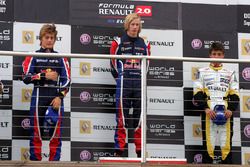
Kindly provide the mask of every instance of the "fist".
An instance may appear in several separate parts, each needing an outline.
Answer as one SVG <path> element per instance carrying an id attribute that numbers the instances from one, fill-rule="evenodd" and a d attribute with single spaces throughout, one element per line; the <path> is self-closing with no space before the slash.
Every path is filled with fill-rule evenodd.
<path id="1" fill-rule="evenodd" d="M 58 80 L 58 73 L 54 71 L 50 71 L 45 73 L 45 78 L 49 80 L 56 81 Z"/>

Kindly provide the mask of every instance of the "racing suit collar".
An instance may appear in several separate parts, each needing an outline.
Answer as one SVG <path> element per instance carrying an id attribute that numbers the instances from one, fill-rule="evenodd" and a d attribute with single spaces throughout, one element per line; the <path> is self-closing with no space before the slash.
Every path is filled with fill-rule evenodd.
<path id="1" fill-rule="evenodd" d="M 40 50 L 42 52 L 53 53 L 54 52 L 53 48 L 51 49 L 41 47 Z"/>
<path id="2" fill-rule="evenodd" d="M 216 67 L 215 67 L 213 63 L 210 63 L 209 67 L 214 70 L 217 71 L 222 69 L 223 68 L 223 64 L 221 62 L 220 66 Z"/>
<path id="3" fill-rule="evenodd" d="M 130 37 L 126 32 L 125 36 L 129 41 L 134 42 L 139 38 L 137 37 Z"/>

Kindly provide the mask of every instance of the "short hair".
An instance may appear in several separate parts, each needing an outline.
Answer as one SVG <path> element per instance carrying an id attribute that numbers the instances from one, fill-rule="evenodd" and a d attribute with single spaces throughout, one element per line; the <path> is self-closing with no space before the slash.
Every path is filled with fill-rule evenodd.
<path id="1" fill-rule="evenodd" d="M 209 54 L 211 54 L 213 50 L 214 51 L 222 51 L 224 55 L 225 51 L 224 46 L 223 47 L 222 43 L 218 42 L 213 42 L 210 47 L 209 50 Z"/>
<path id="2" fill-rule="evenodd" d="M 39 36 L 40 41 L 44 35 L 45 37 L 45 34 L 54 34 L 55 39 L 57 37 L 57 33 L 56 26 L 53 24 L 47 24 L 43 25 L 40 31 Z"/>
<path id="3" fill-rule="evenodd" d="M 132 14 L 128 14 L 125 19 L 124 24 L 124 29 L 126 32 L 129 28 L 129 26 L 132 21 L 136 19 L 140 19 L 141 21 L 141 18 L 139 14 L 135 13 L 130 13 Z M 142 24 L 140 20 L 139 31 L 138 33 L 140 33 L 142 28 Z"/>

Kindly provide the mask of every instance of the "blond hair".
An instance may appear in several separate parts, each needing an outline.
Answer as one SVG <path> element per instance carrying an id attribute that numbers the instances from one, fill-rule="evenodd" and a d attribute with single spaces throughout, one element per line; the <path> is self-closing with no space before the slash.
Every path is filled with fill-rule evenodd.
<path id="1" fill-rule="evenodd" d="M 124 22 L 124 29 L 126 32 L 129 28 L 129 26 L 133 20 L 138 19 L 142 20 L 140 19 L 142 18 L 138 15 L 140 14 L 134 13 L 130 13 L 132 14 L 127 15 Z M 142 24 L 140 20 L 139 31 L 138 33 L 140 33 L 142 28 Z"/>
<path id="2" fill-rule="evenodd" d="M 54 34 L 55 40 L 57 36 L 57 32 L 56 27 L 54 24 L 47 24 L 43 25 L 40 31 L 39 36 L 40 41 L 44 35 L 45 36 L 47 34 Z"/>

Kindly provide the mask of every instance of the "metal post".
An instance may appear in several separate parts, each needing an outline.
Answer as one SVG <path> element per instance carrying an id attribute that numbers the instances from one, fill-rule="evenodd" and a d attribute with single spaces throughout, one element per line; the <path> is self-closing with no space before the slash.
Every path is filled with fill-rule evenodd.
<path id="1" fill-rule="evenodd" d="M 147 60 L 146 58 L 142 58 L 141 63 L 142 63 L 141 68 L 141 127 L 142 131 L 141 138 L 141 162 L 144 163 L 146 162 L 146 132 L 147 128 L 146 123 L 146 110 L 147 104 L 146 106 L 147 100 L 146 94 L 147 88 L 147 64 Z"/>

